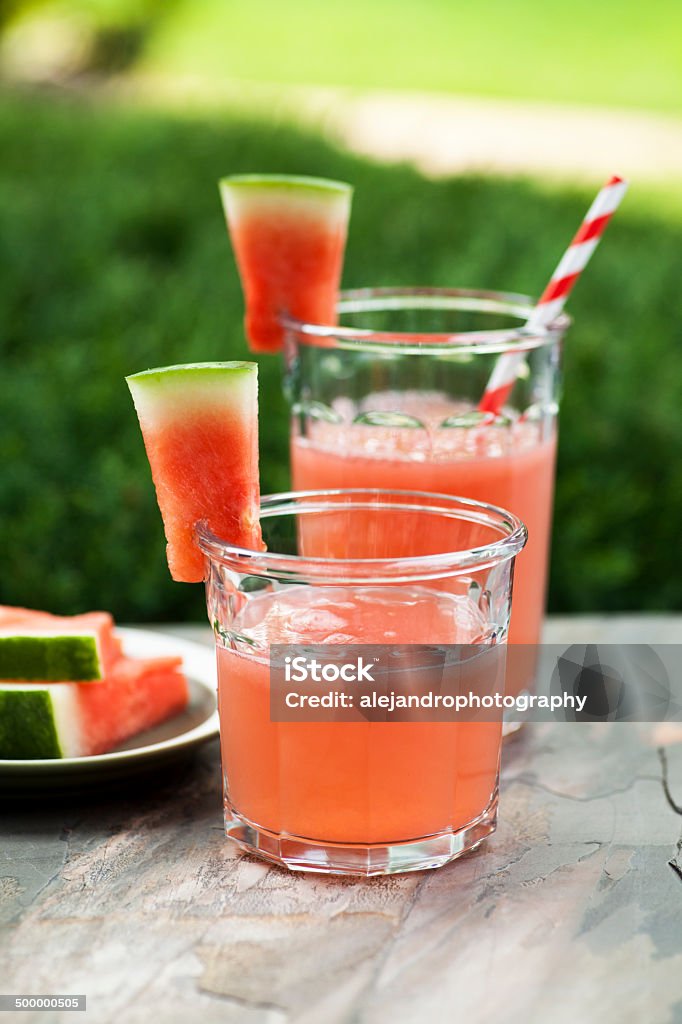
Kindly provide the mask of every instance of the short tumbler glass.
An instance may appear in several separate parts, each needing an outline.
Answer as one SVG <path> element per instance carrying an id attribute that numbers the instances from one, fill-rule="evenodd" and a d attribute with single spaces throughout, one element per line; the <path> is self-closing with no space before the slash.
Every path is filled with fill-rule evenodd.
<path id="1" fill-rule="evenodd" d="M 516 516 L 494 506 L 450 496 L 403 491 L 367 489 L 297 492 L 263 498 L 260 512 L 266 551 L 241 550 L 201 526 L 197 536 L 207 564 L 207 604 L 217 648 L 221 749 L 226 834 L 245 850 L 293 869 L 345 874 L 371 875 L 438 867 L 478 845 L 496 826 L 501 728 L 500 721 L 273 721 L 270 702 L 270 644 L 505 644 L 510 616 L 514 559 L 526 541 L 526 528 Z"/>

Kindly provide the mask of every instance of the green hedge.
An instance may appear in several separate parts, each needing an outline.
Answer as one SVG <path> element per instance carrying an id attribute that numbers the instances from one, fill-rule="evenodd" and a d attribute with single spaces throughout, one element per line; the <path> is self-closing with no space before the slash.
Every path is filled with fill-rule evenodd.
<path id="1" fill-rule="evenodd" d="M 318 138 L 293 129 L 216 117 L 202 121 L 16 95 L 0 103 L 3 158 L 0 167 L 0 602 L 43 606 L 62 613 L 107 606 L 124 622 L 202 618 L 202 588 L 171 584 L 165 565 L 163 536 L 137 423 L 123 376 L 155 364 L 243 357 L 241 294 L 219 207 L 216 179 L 224 173 L 253 170 L 307 173 L 351 180 L 357 187 L 344 281 L 345 285 L 428 283 L 538 292 L 587 206 L 590 190 L 547 190 L 525 181 L 465 177 L 429 183 L 408 167 L 381 167 L 339 152 Z M 577 322 L 567 345 L 551 590 L 552 611 L 682 608 L 682 579 L 675 573 L 682 494 L 682 291 L 679 286 L 682 227 L 642 215 L 635 202 L 625 206 L 570 305 Z M 288 484 L 286 415 L 276 358 L 261 359 L 262 483 L 266 492 Z"/>

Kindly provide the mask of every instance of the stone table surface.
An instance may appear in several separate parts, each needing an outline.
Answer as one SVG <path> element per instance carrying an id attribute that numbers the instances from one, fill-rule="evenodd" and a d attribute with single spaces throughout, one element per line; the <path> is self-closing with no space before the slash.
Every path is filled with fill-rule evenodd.
<path id="1" fill-rule="evenodd" d="M 195 1019 L 205 1024 L 418 1024 L 449 1022 L 519 1024 L 678 1024 L 682 1019 L 682 736 L 675 725 L 557 724 L 530 725 L 504 747 L 500 821 L 497 833 L 476 852 L 436 871 L 364 880 L 294 874 L 240 854 L 222 835 L 217 742 L 208 743 L 193 761 L 160 780 L 127 783 L 122 789 L 4 803 L 0 809 L 0 989 L 4 993 L 85 993 L 89 1004 L 83 1019 L 101 1022 L 180 1024 Z M 621 616 L 549 620 L 545 638 L 556 643 L 626 641 L 672 643 L 682 639 L 682 617 Z M 0 1013 L 0 1019 L 24 1024 L 75 1020 L 65 1012 Z M 207 627 L 167 627 L 166 631 L 211 643 Z"/>

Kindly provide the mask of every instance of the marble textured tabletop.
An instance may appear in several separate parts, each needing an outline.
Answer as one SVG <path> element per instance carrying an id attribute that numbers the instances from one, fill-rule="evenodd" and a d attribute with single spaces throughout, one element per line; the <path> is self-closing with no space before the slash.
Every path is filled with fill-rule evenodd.
<path id="1" fill-rule="evenodd" d="M 0 813 L 0 993 L 85 993 L 89 1004 L 84 1018 L 55 1012 L 0 1013 L 0 1022 L 78 1021 L 177 1024 L 196 1019 L 204 1024 L 436 1024 L 451 1022 L 510 1024 L 678 1024 L 682 1019 L 682 737 L 673 726 L 544 724 L 530 726 L 504 748 L 500 823 L 497 833 L 475 853 L 437 871 L 363 881 L 293 874 L 239 854 L 221 833 L 218 744 L 211 743 L 169 778 L 125 786 L 123 790 L 2 805 Z M 682 616 L 551 619 L 545 636 L 554 643 L 608 641 L 677 642 L 682 636 Z M 168 627 L 168 631 L 210 643 L 208 629 Z"/>

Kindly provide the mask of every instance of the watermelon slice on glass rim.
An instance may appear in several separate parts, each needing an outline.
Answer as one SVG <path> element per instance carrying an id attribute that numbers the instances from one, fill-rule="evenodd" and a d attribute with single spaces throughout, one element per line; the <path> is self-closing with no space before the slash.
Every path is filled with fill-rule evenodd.
<path id="1" fill-rule="evenodd" d="M 228 228 L 234 250 L 246 304 L 245 328 L 249 345 L 254 352 L 276 352 L 283 347 L 283 331 L 278 318 L 285 312 L 298 319 L 314 323 L 332 324 L 336 322 L 336 306 L 341 277 L 352 194 L 351 185 L 320 178 L 268 175 L 238 175 L 221 179 L 219 185 Z"/>
<path id="2" fill-rule="evenodd" d="M 148 370 L 127 377 L 141 428 L 166 534 L 168 565 L 175 581 L 198 582 L 204 579 L 204 557 L 195 541 L 195 526 L 202 521 L 217 535 L 237 546 L 260 551 L 263 546 L 259 519 L 260 499 L 258 468 L 258 420 L 257 365 L 249 362 L 216 362 L 172 366 Z"/>

